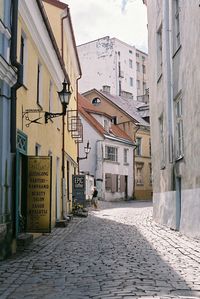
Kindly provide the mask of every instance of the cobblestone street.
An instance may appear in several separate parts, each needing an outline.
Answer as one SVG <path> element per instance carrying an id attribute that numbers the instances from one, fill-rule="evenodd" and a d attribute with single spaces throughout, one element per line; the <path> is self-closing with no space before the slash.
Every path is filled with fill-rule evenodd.
<path id="1" fill-rule="evenodd" d="M 51 234 L 46 234 L 36 239 L 24 252 L 0 263 L 0 298 L 20 299 L 25 298 L 61 299 L 108 298 L 118 299 L 123 298 L 200 298 L 200 241 L 188 238 L 179 233 L 157 225 L 152 220 L 152 204 L 148 202 L 132 202 L 110 203 L 101 202 L 99 211 L 90 210 L 88 218 L 74 218 L 66 228 L 55 228 Z"/>

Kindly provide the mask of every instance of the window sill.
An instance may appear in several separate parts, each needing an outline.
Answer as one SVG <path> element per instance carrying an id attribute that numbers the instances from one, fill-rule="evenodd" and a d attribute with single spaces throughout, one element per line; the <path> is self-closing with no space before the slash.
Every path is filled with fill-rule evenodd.
<path id="1" fill-rule="evenodd" d="M 136 183 L 136 186 L 144 186 L 144 183 Z"/>
<path id="2" fill-rule="evenodd" d="M 121 165 L 120 164 L 119 162 L 106 159 L 104 159 L 104 161 L 109 163 Z"/>
<path id="3" fill-rule="evenodd" d="M 126 163 L 123 164 L 126 166 L 128 166 L 130 164 L 126 162 Z"/>

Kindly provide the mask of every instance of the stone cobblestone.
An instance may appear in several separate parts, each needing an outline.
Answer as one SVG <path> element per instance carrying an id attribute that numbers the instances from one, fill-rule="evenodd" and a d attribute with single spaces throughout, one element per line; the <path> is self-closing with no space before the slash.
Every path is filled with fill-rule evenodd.
<path id="1" fill-rule="evenodd" d="M 0 299 L 19 299 L 23 298 L 36 299 L 66 298 L 70 299 L 99 298 L 103 299 L 114 298 L 173 299 L 177 298 L 188 299 L 200 298 L 200 240 L 192 239 L 182 235 L 180 233 L 159 225 L 152 221 L 152 204 L 148 202 L 133 202 L 101 203 L 98 212 L 91 209 L 87 218 L 74 218 L 66 228 L 54 228 L 51 234 L 45 234 L 37 239 L 25 250 L 0 264 Z"/>

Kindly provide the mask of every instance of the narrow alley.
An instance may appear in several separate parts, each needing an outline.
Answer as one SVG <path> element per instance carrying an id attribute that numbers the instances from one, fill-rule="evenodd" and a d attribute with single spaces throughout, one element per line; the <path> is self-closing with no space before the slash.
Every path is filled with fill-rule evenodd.
<path id="1" fill-rule="evenodd" d="M 74 218 L 66 228 L 54 228 L 51 234 L 46 234 L 34 240 L 31 246 L 24 251 L 0 263 L 0 298 L 20 299 L 25 298 L 61 299 L 108 298 L 118 299 L 123 298 L 200 298 L 200 241 L 188 238 L 179 233 L 158 225 L 152 221 L 152 202 L 136 202 L 130 202 L 110 203 L 100 202 L 99 210 L 95 211 L 91 209 L 87 218 Z"/>

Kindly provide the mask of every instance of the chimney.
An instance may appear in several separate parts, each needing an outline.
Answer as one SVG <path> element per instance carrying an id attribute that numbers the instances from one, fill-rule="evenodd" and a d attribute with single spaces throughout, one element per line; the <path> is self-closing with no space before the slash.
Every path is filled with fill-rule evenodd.
<path id="1" fill-rule="evenodd" d="M 102 88 L 103 92 L 105 92 L 110 93 L 110 89 L 111 87 L 107 85 L 103 85 Z"/>

